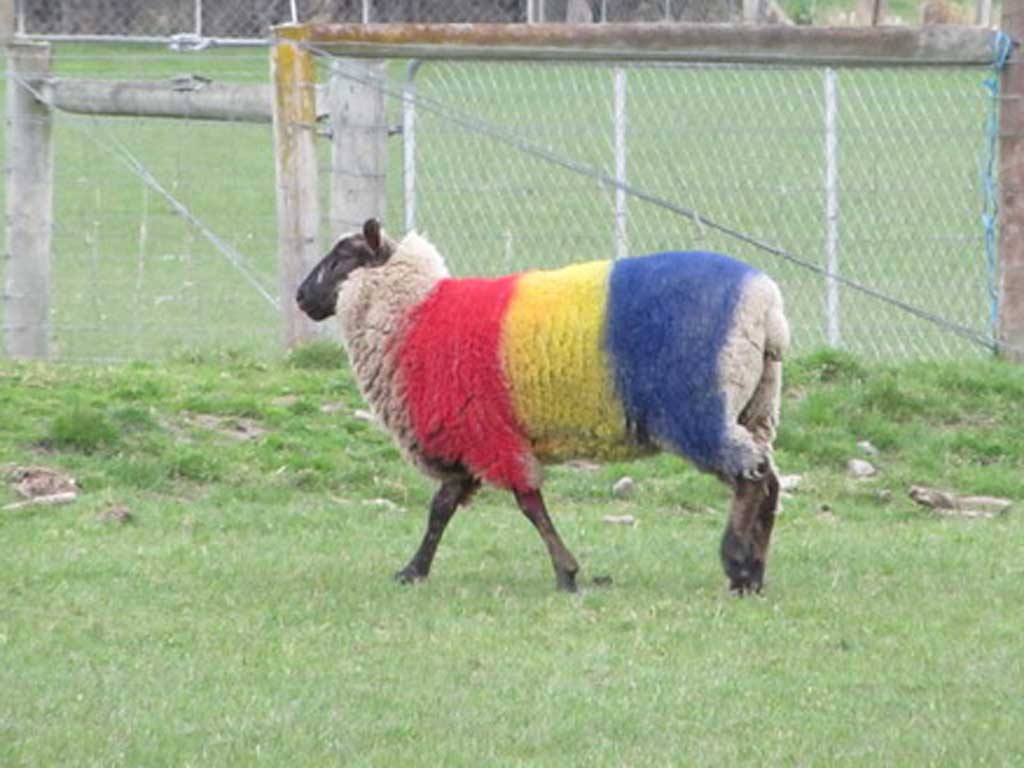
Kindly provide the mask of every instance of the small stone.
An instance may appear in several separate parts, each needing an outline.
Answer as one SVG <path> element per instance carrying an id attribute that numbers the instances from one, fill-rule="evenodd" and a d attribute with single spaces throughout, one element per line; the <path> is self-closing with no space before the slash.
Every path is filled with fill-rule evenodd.
<path id="1" fill-rule="evenodd" d="M 636 518 L 632 515 L 625 514 L 627 515 L 605 515 L 602 519 L 605 523 L 631 526 L 636 524 Z"/>
<path id="2" fill-rule="evenodd" d="M 369 422 L 376 422 L 377 420 L 375 415 L 371 412 L 367 410 L 358 409 L 353 412 L 353 417 L 359 420 Z"/>
<path id="3" fill-rule="evenodd" d="M 875 456 L 879 455 L 879 451 L 869 440 L 862 440 L 857 443 L 857 447 L 864 453 L 871 456 Z"/>
<path id="4" fill-rule="evenodd" d="M 878 470 L 874 465 L 867 461 L 860 459 L 853 458 L 848 460 L 847 465 L 847 472 L 849 476 L 860 479 L 872 477 L 878 474 Z"/>
<path id="5" fill-rule="evenodd" d="M 798 474 L 791 475 L 783 475 L 778 478 L 781 492 L 792 492 L 798 488 L 803 479 L 803 476 Z"/>
<path id="6" fill-rule="evenodd" d="M 372 499 L 366 500 L 363 503 L 368 506 L 376 507 L 388 511 L 400 511 L 401 507 L 391 500 L 384 498 L 376 498 Z"/>
<path id="7" fill-rule="evenodd" d="M 614 483 L 612 487 L 612 494 L 618 498 L 628 498 L 632 496 L 636 493 L 636 483 L 630 476 L 624 476 Z"/>

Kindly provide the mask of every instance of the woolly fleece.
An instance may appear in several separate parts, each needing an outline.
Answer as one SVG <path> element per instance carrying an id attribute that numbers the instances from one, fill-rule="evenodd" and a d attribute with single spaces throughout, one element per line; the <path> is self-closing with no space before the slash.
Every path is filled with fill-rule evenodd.
<path id="1" fill-rule="evenodd" d="M 717 254 L 677 253 L 593 263 L 496 279 L 450 279 L 440 255 L 425 239 L 411 232 L 383 266 L 358 270 L 340 289 L 337 309 L 342 333 L 360 391 L 406 455 L 425 471 L 441 479 L 466 472 L 500 487 L 522 491 L 541 487 L 541 463 L 576 457 L 617 458 L 663 449 L 678 453 L 729 481 L 769 459 L 778 418 L 781 359 L 789 337 L 779 289 L 767 276 L 742 263 Z"/>

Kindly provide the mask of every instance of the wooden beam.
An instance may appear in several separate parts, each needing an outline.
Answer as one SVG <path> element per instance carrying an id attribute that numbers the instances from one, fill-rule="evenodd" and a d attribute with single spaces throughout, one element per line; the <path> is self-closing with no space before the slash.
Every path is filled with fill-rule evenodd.
<path id="1" fill-rule="evenodd" d="M 985 28 L 956 26 L 840 28 L 667 23 L 546 24 L 314 24 L 277 27 L 278 34 L 296 35 L 300 29 L 309 46 L 350 57 L 455 58 L 492 59 L 642 60 L 831 65 L 987 65 L 992 63 L 995 33 Z"/>
<path id="2" fill-rule="evenodd" d="M 6 44 L 13 38 L 15 23 L 15 0 L 0 0 L 0 43 Z"/>
<path id="3" fill-rule="evenodd" d="M 330 173 L 331 204 L 329 220 L 331 238 L 349 231 L 361 229 L 365 220 L 371 217 L 386 220 L 388 145 L 387 113 L 384 93 L 363 77 L 358 79 L 344 77 L 344 69 L 352 67 L 366 71 L 367 63 L 342 60 L 334 61 L 328 88 L 332 132 L 332 151 Z M 386 77 L 385 62 L 369 64 L 379 78 Z"/>
<path id="4" fill-rule="evenodd" d="M 167 81 L 121 81 L 74 79 L 53 79 L 48 90 L 48 100 L 52 106 L 61 110 L 74 113 L 267 123 L 272 121 L 272 88 L 265 84 L 227 84 L 191 78 Z"/>
<path id="5" fill-rule="evenodd" d="M 298 307 L 294 299 L 297 286 L 321 258 L 319 238 L 319 186 L 315 141 L 316 133 L 315 64 L 312 54 L 294 38 L 279 36 L 271 50 L 271 73 L 274 86 L 273 113 L 274 147 L 277 192 L 276 201 L 278 233 L 279 297 L 286 348 L 315 339 L 315 325 Z"/>
<path id="6" fill-rule="evenodd" d="M 7 59 L 5 156 L 7 167 L 6 190 L 6 265 L 3 288 L 3 326 L 4 348 L 10 357 L 44 359 L 49 357 L 51 287 L 51 228 L 53 189 L 53 150 L 51 109 L 37 98 L 37 84 L 46 80 L 50 72 L 50 50 L 47 44 L 16 43 L 7 47 Z"/>
<path id="7" fill-rule="evenodd" d="M 1024 364 L 1024 61 L 1019 45 L 1015 47 L 1002 72 L 1000 82 L 999 151 L 999 265 L 997 335 L 1001 345 L 1000 354 L 1007 359 Z M 1024 38 L 1024 0 L 1004 0 L 1002 15 L 1003 31 L 1018 41 Z"/>

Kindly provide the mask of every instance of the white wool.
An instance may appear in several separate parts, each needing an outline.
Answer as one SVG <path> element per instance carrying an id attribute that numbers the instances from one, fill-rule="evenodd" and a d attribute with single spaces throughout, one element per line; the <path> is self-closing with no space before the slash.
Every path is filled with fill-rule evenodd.
<path id="1" fill-rule="evenodd" d="M 733 320 L 733 326 L 719 355 L 718 367 L 725 404 L 726 428 L 729 432 L 731 444 L 738 458 L 746 455 L 755 457 L 740 462 L 759 463 L 760 457 L 769 458 L 779 419 L 781 392 L 781 359 L 789 344 L 789 329 L 780 292 L 776 283 L 764 274 L 759 274 L 745 282 Z"/>
<path id="2" fill-rule="evenodd" d="M 430 242 L 412 231 L 399 244 L 385 237 L 384 245 L 394 249 L 388 261 L 381 266 L 356 270 L 341 286 L 336 307 L 341 334 L 355 379 L 363 397 L 375 414 L 388 429 L 405 455 L 430 474 L 440 474 L 421 456 L 409 413 L 399 388 L 397 349 L 394 343 L 408 310 L 422 301 L 440 280 L 450 275 L 439 252 Z"/>

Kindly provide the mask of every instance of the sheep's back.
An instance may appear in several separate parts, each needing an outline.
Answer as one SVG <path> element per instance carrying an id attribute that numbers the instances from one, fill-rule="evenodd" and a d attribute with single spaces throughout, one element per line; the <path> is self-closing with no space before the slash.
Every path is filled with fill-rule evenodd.
<path id="1" fill-rule="evenodd" d="M 563 269 L 525 273 L 517 280 L 504 322 L 502 352 L 504 369 L 517 415 L 528 436 L 534 453 L 541 461 L 554 461 L 581 456 L 597 458 L 623 458 L 638 454 L 637 446 L 630 441 L 621 402 L 616 395 L 609 357 L 605 342 L 611 261 L 578 264 Z"/>
<path id="2" fill-rule="evenodd" d="M 448 279 L 440 280 L 428 296 L 408 313 L 398 348 L 401 388 L 421 452 L 428 465 L 461 466 L 474 475 L 500 487 L 524 490 L 539 487 L 540 472 L 514 408 L 501 362 L 502 328 L 518 276 L 495 279 Z"/>
<path id="3" fill-rule="evenodd" d="M 651 442 L 680 453 L 707 469 L 717 469 L 723 462 L 727 426 L 725 388 L 730 385 L 720 367 L 721 354 L 733 336 L 760 335 L 764 331 L 747 327 L 741 309 L 746 284 L 762 273 L 744 263 L 719 254 L 703 252 L 668 252 L 617 261 L 610 275 L 607 346 L 613 361 L 614 384 L 623 404 L 630 431 L 639 443 Z M 756 369 L 743 374 L 755 383 L 760 376 L 760 357 Z"/>
<path id="4" fill-rule="evenodd" d="M 717 253 L 688 252 L 597 262 L 494 279 L 443 279 L 404 319 L 398 347 L 400 385 L 418 445 L 414 453 L 441 467 L 459 466 L 496 486 L 521 490 L 540 486 L 539 463 L 576 457 L 621 458 L 669 448 L 709 470 L 721 468 L 726 454 L 726 398 L 729 386 L 742 388 L 759 379 L 765 331 L 744 297 L 761 272 Z M 754 346 L 757 370 L 725 371 L 720 364 L 724 351 L 737 344 Z"/>

